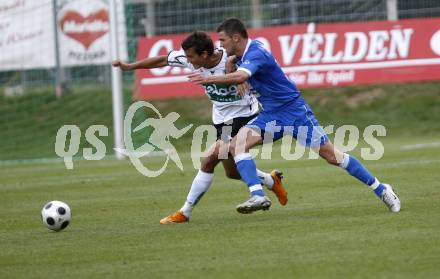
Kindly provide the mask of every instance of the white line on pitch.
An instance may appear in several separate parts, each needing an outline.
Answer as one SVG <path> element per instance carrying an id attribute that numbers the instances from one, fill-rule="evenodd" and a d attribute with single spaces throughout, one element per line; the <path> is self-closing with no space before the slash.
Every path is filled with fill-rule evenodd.
<path id="1" fill-rule="evenodd" d="M 409 150 L 420 149 L 436 147 L 440 147 L 440 142 L 433 142 L 431 143 L 422 143 L 418 144 L 404 145 L 400 146 L 400 150 Z"/>

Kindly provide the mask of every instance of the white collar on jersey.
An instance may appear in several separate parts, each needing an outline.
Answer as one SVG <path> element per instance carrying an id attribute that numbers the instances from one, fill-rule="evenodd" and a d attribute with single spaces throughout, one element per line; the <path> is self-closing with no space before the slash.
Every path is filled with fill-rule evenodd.
<path id="1" fill-rule="evenodd" d="M 241 58 L 242 63 L 244 61 L 242 60 L 248 50 L 249 47 L 251 42 L 253 41 L 249 38 L 248 39 L 247 44 L 243 54 Z"/>
<path id="2" fill-rule="evenodd" d="M 215 48 L 214 51 L 221 52 L 221 57 L 217 64 L 214 66 L 210 68 L 204 68 L 207 70 L 212 70 L 217 68 L 221 63 L 226 53 L 227 56 L 225 49 L 223 48 Z"/>

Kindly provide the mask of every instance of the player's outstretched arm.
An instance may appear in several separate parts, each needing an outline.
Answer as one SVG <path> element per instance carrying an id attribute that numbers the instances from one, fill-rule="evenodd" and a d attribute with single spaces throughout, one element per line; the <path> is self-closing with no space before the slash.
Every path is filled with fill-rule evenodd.
<path id="1" fill-rule="evenodd" d="M 167 55 L 161 55 L 163 56 L 152 57 L 141 60 L 131 63 L 126 63 L 122 61 L 118 60 L 113 61 L 112 64 L 115 67 L 119 67 L 122 71 L 141 69 L 147 69 L 163 67 L 168 65 L 167 59 Z"/>
<path id="2" fill-rule="evenodd" d="M 210 84 L 214 83 L 219 84 L 240 84 L 245 82 L 248 80 L 249 76 L 246 72 L 239 70 L 235 72 L 224 75 L 212 76 L 205 77 L 203 76 L 199 73 L 194 73 L 188 76 L 189 81 L 195 84 Z"/>

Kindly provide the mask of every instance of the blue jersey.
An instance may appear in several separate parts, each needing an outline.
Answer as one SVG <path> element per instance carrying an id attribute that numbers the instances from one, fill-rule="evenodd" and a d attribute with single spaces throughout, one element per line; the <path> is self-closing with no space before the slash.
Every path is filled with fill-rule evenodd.
<path id="1" fill-rule="evenodd" d="M 258 99 L 264 110 L 269 111 L 275 110 L 283 105 L 294 102 L 296 100 L 300 97 L 300 93 L 293 82 L 286 76 L 272 55 L 264 48 L 262 43 L 256 40 L 249 40 L 245 51 L 241 59 L 237 62 L 238 68 L 237 70 L 243 70 L 250 76 L 249 81 L 253 89 L 257 91 L 260 95 Z"/>

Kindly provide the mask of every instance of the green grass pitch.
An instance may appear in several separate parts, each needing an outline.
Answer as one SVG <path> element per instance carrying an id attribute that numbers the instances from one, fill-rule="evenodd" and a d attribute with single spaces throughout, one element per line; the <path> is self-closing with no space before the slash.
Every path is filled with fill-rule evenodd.
<path id="1" fill-rule="evenodd" d="M 269 170 L 276 167 L 283 170 L 290 200 L 286 207 L 281 207 L 270 192 L 273 205 L 269 211 L 245 215 L 238 214 L 234 207 L 247 198 L 248 191 L 243 183 L 225 178 L 222 167 L 217 168 L 213 185 L 196 208 L 188 224 L 159 225 L 160 219 L 180 208 L 184 201 L 195 172 L 188 155 L 181 154 L 186 171 L 182 172 L 171 162 L 165 175 L 154 178 L 142 177 L 128 161 L 105 160 L 96 162 L 86 161 L 74 161 L 74 170 L 66 170 L 61 162 L 11 163 L 0 165 L 0 278 L 436 278 L 440 278 L 440 152 L 438 138 L 415 137 L 402 139 L 387 136 L 385 142 L 385 155 L 380 161 L 364 161 L 367 167 L 382 180 L 394 185 L 402 201 L 402 212 L 393 215 L 372 192 L 342 170 L 328 165 L 320 160 L 285 161 L 278 154 L 271 160 L 256 160 L 260 169 Z M 49 200 L 63 200 L 71 206 L 73 217 L 71 225 L 64 231 L 55 233 L 45 228 L 40 221 L 40 209 Z M 150 165 L 160 165 L 163 158 L 148 159 Z M 427 144 L 402 149 L 402 145 Z M 353 153 L 359 155 L 358 149 Z"/>

